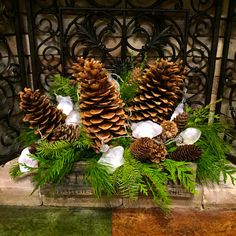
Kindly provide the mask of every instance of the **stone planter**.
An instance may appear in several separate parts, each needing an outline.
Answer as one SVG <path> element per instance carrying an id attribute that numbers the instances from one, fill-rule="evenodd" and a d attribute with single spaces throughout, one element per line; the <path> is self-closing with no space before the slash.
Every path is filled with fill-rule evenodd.
<path id="1" fill-rule="evenodd" d="M 136 207 L 141 204 L 144 207 L 148 206 L 153 207 L 157 206 L 153 202 L 151 198 L 141 196 L 137 202 L 131 201 L 128 199 L 118 196 L 111 199 L 104 198 L 100 199 L 97 199 L 93 192 L 92 187 L 87 184 L 85 180 L 85 175 L 87 164 L 86 162 L 77 162 L 72 172 L 65 178 L 63 182 L 57 185 L 47 185 L 41 188 L 41 192 L 43 199 L 44 205 L 59 205 L 89 207 Z M 173 200 L 177 201 L 177 202 L 182 200 L 184 202 L 188 200 L 190 201 L 195 198 L 195 196 L 179 185 L 168 184 L 168 188 L 169 194 Z"/>

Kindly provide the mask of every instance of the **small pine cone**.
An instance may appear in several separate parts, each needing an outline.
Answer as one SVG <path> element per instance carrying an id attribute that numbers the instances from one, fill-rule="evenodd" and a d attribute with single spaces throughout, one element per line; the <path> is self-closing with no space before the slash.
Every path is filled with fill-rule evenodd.
<path id="1" fill-rule="evenodd" d="M 170 121 L 166 120 L 162 122 L 161 125 L 163 129 L 163 134 L 166 138 L 167 139 L 175 137 L 178 132 L 178 129 L 176 123 L 172 121 Z"/>
<path id="2" fill-rule="evenodd" d="M 131 144 L 130 149 L 132 153 L 135 157 L 141 161 L 146 161 L 144 160 L 150 159 L 151 149 L 152 151 L 153 145 L 153 140 L 151 138 L 143 137 L 145 138 L 141 138 L 137 139 Z"/>
<path id="3" fill-rule="evenodd" d="M 183 131 L 187 124 L 189 117 L 188 113 L 184 112 L 180 114 L 176 116 L 176 117 L 173 121 L 177 124 L 178 130 L 179 132 Z"/>
<path id="4" fill-rule="evenodd" d="M 24 91 L 23 91 L 19 93 L 20 97 L 20 101 L 19 105 L 20 109 L 24 111 L 25 114 L 23 120 L 24 122 L 28 122 L 30 126 L 29 127 L 33 129 L 35 129 L 35 134 L 46 137 L 48 137 L 56 127 L 64 123 L 65 119 L 65 117 L 61 110 L 58 109 L 52 106 L 48 97 L 42 94 L 39 90 L 33 91 L 29 88 L 24 88 Z"/>
<path id="5" fill-rule="evenodd" d="M 176 151 L 169 154 L 170 159 L 172 159 L 176 161 L 194 161 L 198 159 L 201 155 L 202 154 L 202 150 L 198 147 L 195 145 L 182 145 L 184 146 L 179 146 Z"/>
<path id="6" fill-rule="evenodd" d="M 167 139 L 167 138 L 164 132 L 162 132 L 162 133 L 155 138 L 155 139 L 157 142 L 161 142 L 165 143 Z"/>
<path id="7" fill-rule="evenodd" d="M 143 161 L 150 161 L 155 163 L 159 163 L 160 161 L 165 159 L 166 153 L 165 145 L 162 143 L 161 142 L 159 143 L 156 142 L 150 138 L 144 137 L 145 138 L 141 138 L 137 139 L 131 144 L 130 149 L 132 153 L 138 160 Z"/>
<path id="8" fill-rule="evenodd" d="M 80 134 L 80 130 L 79 126 L 69 125 L 64 124 L 57 127 L 57 128 L 53 130 L 52 135 L 51 133 L 50 141 L 54 142 L 60 140 L 65 140 L 70 142 L 74 141 L 79 138 Z"/>
<path id="9" fill-rule="evenodd" d="M 160 141 L 161 142 L 157 143 L 155 142 L 154 148 L 152 149 L 151 158 L 151 162 L 155 163 L 159 163 L 161 161 L 165 160 L 165 158 L 167 154 L 166 147 L 164 143 Z"/>
<path id="10" fill-rule="evenodd" d="M 77 86 L 77 81 L 75 79 L 71 79 L 69 82 L 70 85 L 73 86 Z"/>
<path id="11" fill-rule="evenodd" d="M 130 81 L 132 83 L 139 83 L 142 79 L 143 70 L 139 67 L 136 67 L 132 69 Z"/>

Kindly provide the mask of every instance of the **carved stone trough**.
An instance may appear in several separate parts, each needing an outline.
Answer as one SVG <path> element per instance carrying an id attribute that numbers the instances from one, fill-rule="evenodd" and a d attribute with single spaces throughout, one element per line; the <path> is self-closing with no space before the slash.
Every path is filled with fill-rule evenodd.
<path id="1" fill-rule="evenodd" d="M 73 171 L 63 180 L 63 182 L 57 185 L 46 185 L 41 188 L 41 192 L 44 204 L 45 205 L 57 205 L 70 206 L 93 207 L 126 207 L 127 203 L 128 205 L 127 207 L 139 207 L 141 201 L 141 207 L 155 207 L 155 203 L 148 197 L 140 196 L 139 200 L 136 202 L 130 200 L 119 196 L 110 199 L 106 198 L 99 199 L 94 195 L 92 187 L 87 184 L 85 180 L 85 175 L 87 164 L 86 162 L 80 162 L 75 164 Z M 194 199 L 195 197 L 185 189 L 179 185 L 168 184 L 168 188 L 169 194 L 173 200 L 185 202 Z"/>

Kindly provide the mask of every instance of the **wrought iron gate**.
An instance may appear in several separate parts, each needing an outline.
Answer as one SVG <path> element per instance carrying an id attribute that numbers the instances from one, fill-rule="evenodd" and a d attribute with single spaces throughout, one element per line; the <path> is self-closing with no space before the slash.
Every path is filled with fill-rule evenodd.
<path id="1" fill-rule="evenodd" d="M 227 68 L 230 39 L 232 35 L 236 8 L 234 0 L 190 0 L 151 0 L 147 1 L 131 0 L 115 0 L 111 1 L 95 0 L 82 1 L 70 0 L 37 0 L 33 1 L 21 0 L 2 0 L 0 4 L 0 134 L 0 164 L 14 158 L 19 148 L 16 139 L 20 132 L 21 115 L 18 106 L 18 92 L 25 86 L 48 90 L 53 74 L 60 73 L 70 77 L 70 67 L 79 55 L 96 57 L 102 60 L 109 69 L 118 72 L 133 61 L 141 61 L 147 54 L 148 60 L 164 57 L 176 60 L 181 58 L 189 69 L 188 100 L 192 105 L 200 105 L 209 103 L 214 95 L 213 85 L 217 79 L 215 72 L 216 59 L 221 56 L 217 55 L 218 43 L 220 38 L 224 39 L 223 57 L 221 65 L 221 74 L 219 78 L 220 85 L 216 95 L 221 98 L 225 91 L 231 90 L 227 93 L 228 105 L 225 109 L 227 114 L 235 120 L 235 85 L 236 75 L 229 77 Z M 217 108 L 217 112 L 221 111 L 220 103 Z"/>

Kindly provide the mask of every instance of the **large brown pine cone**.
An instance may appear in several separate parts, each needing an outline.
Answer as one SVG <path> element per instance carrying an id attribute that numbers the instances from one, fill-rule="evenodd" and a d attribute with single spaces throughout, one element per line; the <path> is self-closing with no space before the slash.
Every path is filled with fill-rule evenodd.
<path id="1" fill-rule="evenodd" d="M 186 71 L 182 63 L 172 62 L 162 59 L 150 65 L 144 72 L 142 76 L 142 79 L 139 85 L 139 94 L 132 99 L 129 109 L 132 115 L 130 119 L 133 121 L 151 120 L 157 123 L 160 123 L 164 120 L 169 120 L 175 108 L 182 98 L 182 94 L 184 82 Z"/>
<path id="2" fill-rule="evenodd" d="M 120 97 L 120 95 L 116 88 L 116 84 L 108 79 L 108 73 L 100 62 L 93 59 L 88 59 L 78 58 L 78 62 L 73 67 L 76 72 L 74 75 L 79 83 L 79 96 L 80 94 L 79 103 L 83 127 L 90 137 L 95 144 L 94 148 L 95 147 L 98 151 L 102 144 L 110 141 L 114 137 L 124 135 L 126 134 L 126 117 L 125 113 L 123 109 L 123 102 Z"/>

